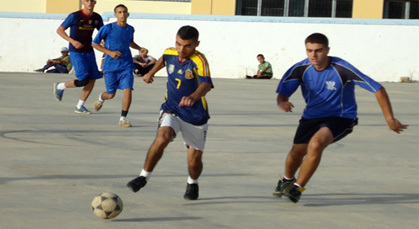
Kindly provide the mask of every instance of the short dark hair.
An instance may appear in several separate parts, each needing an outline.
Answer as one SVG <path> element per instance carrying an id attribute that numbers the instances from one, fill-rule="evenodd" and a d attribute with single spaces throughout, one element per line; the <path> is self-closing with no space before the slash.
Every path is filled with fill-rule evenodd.
<path id="1" fill-rule="evenodd" d="M 197 29 L 191 26 L 187 25 L 185 26 L 183 26 L 178 30 L 177 35 L 178 36 L 182 39 L 185 40 L 191 40 L 198 41 L 199 35 L 199 33 Z"/>
<path id="2" fill-rule="evenodd" d="M 322 44 L 327 47 L 329 46 L 329 42 L 327 37 L 323 34 L 319 33 L 314 33 L 310 35 L 305 39 L 305 44 L 308 43 L 315 43 Z"/>
<path id="3" fill-rule="evenodd" d="M 114 13 L 116 13 L 116 9 L 120 7 L 122 7 L 126 9 L 128 12 L 128 9 L 125 5 L 121 4 L 117 5 L 114 9 Z"/>
<path id="4" fill-rule="evenodd" d="M 258 54 L 257 57 L 261 57 L 264 58 L 264 55 L 262 54 Z"/>

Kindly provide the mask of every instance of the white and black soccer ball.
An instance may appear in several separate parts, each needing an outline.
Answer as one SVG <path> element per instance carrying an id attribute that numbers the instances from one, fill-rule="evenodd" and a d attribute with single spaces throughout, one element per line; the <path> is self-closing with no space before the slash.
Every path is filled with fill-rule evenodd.
<path id="1" fill-rule="evenodd" d="M 92 210 L 95 215 L 103 219 L 110 219 L 114 218 L 120 214 L 122 212 L 123 208 L 123 203 L 120 197 L 116 194 L 107 192 L 104 192 L 100 194 L 96 196 L 95 196 L 91 204 Z"/>

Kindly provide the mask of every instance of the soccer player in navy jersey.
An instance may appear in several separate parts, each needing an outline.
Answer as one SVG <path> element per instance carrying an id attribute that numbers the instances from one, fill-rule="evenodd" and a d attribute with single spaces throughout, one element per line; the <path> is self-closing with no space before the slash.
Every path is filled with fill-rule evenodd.
<path id="1" fill-rule="evenodd" d="M 335 57 L 328 56 L 329 51 L 328 38 L 324 35 L 317 32 L 307 37 L 305 41 L 307 58 L 291 67 L 284 75 L 277 88 L 277 104 L 279 109 L 291 113 L 294 105 L 288 100 L 300 85 L 306 105 L 294 138 L 294 143 L 286 159 L 285 168 L 285 176 L 280 180 L 273 194 L 280 197 L 284 195 L 296 204 L 299 200 L 305 186 L 316 170 L 320 163 L 323 150 L 329 145 L 343 138 L 352 132 L 353 128 L 357 123 L 357 105 L 355 99 L 354 87 L 357 85 L 375 94 L 389 128 L 398 134 L 408 127 L 395 119 L 388 96 L 384 87 L 342 59 Z M 294 177 L 298 169 L 300 169 L 297 178 Z"/>
<path id="2" fill-rule="evenodd" d="M 158 129 L 155 139 L 148 151 L 141 175 L 126 184 L 132 191 L 136 192 L 145 186 L 155 166 L 162 156 L 164 150 L 171 141 L 173 141 L 179 131 L 182 132 L 183 139 L 188 152 L 187 158 L 189 175 L 184 199 L 191 200 L 196 200 L 199 195 L 198 179 L 203 169 L 202 156 L 205 144 L 205 140 L 208 127 L 207 122 L 210 117 L 208 111 L 208 106 L 205 96 L 213 87 L 208 63 L 204 55 L 195 49 L 199 44 L 199 33 L 197 29 L 191 26 L 183 26 L 178 31 L 176 37 L 176 48 L 168 48 L 159 59 L 151 71 L 142 78 L 147 83 L 152 83 L 154 75 L 162 68 L 166 67 L 168 75 L 166 100 L 161 107 Z"/>
<path id="3" fill-rule="evenodd" d="M 99 30 L 103 25 L 103 21 L 100 15 L 94 12 L 95 0 L 82 0 L 83 8 L 82 10 L 71 13 L 58 28 L 57 32 L 61 37 L 69 42 L 70 56 L 77 79 L 65 82 L 57 83 L 53 85 L 55 99 L 61 102 L 65 88 L 83 87 L 80 99 L 76 107 L 75 112 L 81 114 L 91 114 L 91 112 L 85 108 L 84 104 L 93 89 L 96 79 L 102 78 L 102 76 L 98 69 L 96 62 L 94 51 L 91 44 L 92 42 L 92 36 L 94 29 Z M 70 36 L 65 32 L 66 28 L 70 28 Z"/>
<path id="4" fill-rule="evenodd" d="M 101 93 L 94 105 L 95 110 L 98 111 L 102 108 L 104 101 L 114 98 L 117 89 L 120 89 L 124 91 L 121 114 L 118 126 L 123 127 L 132 127 L 131 123 L 126 118 L 131 104 L 134 79 L 133 78 L 133 62 L 130 47 L 139 50 L 142 48 L 134 42 L 134 28 L 126 23 L 129 16 L 128 8 L 124 5 L 120 4 L 114 8 L 114 14 L 117 20 L 117 21 L 106 25 L 101 28 L 95 38 L 94 38 L 92 46 L 96 49 L 106 54 L 105 57 L 103 66 L 105 83 L 106 85 L 106 92 Z M 99 45 L 103 39 L 105 42 L 104 46 Z"/>

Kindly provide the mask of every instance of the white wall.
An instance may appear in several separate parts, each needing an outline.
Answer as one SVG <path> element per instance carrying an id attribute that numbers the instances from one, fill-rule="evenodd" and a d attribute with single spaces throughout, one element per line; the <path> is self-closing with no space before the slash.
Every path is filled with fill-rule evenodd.
<path id="1" fill-rule="evenodd" d="M 296 62 L 305 58 L 304 39 L 313 32 L 321 32 L 328 36 L 331 48 L 330 55 L 337 56 L 347 60 L 363 72 L 378 81 L 388 81 L 395 82 L 399 81 L 401 76 L 410 76 L 414 80 L 419 80 L 419 46 L 417 40 L 419 36 L 419 20 L 376 20 L 289 18 L 228 16 L 176 15 L 141 14 L 132 14 L 128 22 L 136 28 L 135 39 L 136 43 L 149 49 L 151 55 L 158 58 L 167 47 L 175 46 L 175 35 L 179 27 L 188 24 L 196 27 L 200 32 L 201 45 L 197 49 L 205 54 L 210 63 L 210 69 L 214 78 L 244 78 L 247 68 L 255 71 L 258 63 L 256 59 L 257 54 L 262 53 L 273 66 L 274 78 L 281 78 L 285 71 Z M 59 48 L 68 44 L 56 34 L 56 29 L 67 15 L 36 14 L 12 15 L 0 14 L 0 71 L 19 72 L 30 72 L 42 66 L 47 59 L 59 56 Z M 108 14 L 103 14 L 105 24 L 115 20 Z M 101 54 L 97 52 L 98 62 Z M 163 70 L 158 75 L 165 75 Z"/>

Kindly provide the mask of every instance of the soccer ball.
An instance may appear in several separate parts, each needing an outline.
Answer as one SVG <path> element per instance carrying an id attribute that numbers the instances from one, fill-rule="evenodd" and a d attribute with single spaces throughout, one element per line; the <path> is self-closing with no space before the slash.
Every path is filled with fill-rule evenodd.
<path id="1" fill-rule="evenodd" d="M 92 210 L 95 215 L 103 219 L 110 219 L 114 218 L 119 215 L 122 211 L 123 207 L 123 203 L 121 199 L 118 195 L 112 193 L 106 192 L 104 192 L 100 194 L 96 196 L 95 196 L 91 204 Z"/>

